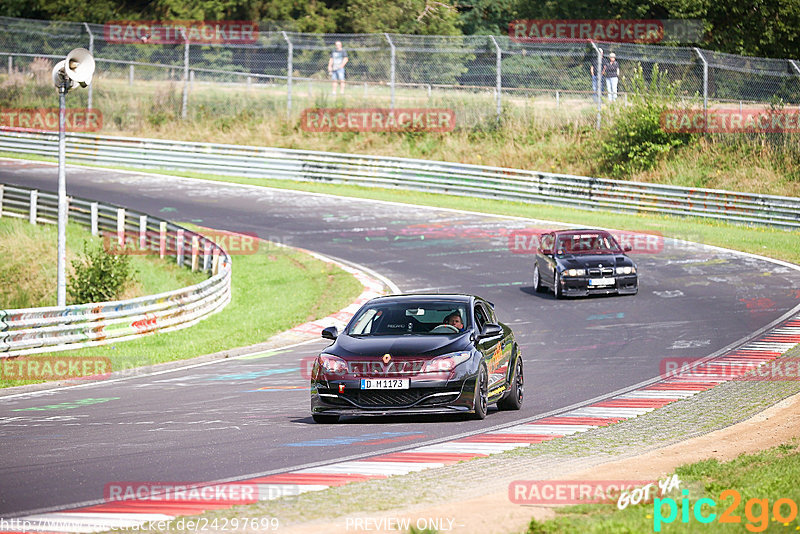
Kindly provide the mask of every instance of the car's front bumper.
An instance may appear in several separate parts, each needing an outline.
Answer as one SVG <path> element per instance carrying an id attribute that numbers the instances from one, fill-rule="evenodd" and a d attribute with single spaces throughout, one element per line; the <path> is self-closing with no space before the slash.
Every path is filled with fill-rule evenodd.
<path id="1" fill-rule="evenodd" d="M 360 390 L 360 380 L 311 381 L 311 405 L 312 413 L 319 414 L 344 415 L 429 414 L 463 413 L 472 411 L 476 378 L 472 376 L 460 381 L 427 381 L 416 383 L 412 380 L 408 390 Z M 344 391 L 340 393 L 339 385 L 344 385 Z"/>
<path id="2" fill-rule="evenodd" d="M 631 294 L 636 294 L 638 291 L 638 275 L 633 274 L 629 275 L 614 275 L 614 284 L 604 285 L 591 285 L 590 281 L 590 277 L 560 277 L 561 291 L 562 295 L 567 296 L 578 296 L 597 295 L 618 294 L 622 295 Z"/>

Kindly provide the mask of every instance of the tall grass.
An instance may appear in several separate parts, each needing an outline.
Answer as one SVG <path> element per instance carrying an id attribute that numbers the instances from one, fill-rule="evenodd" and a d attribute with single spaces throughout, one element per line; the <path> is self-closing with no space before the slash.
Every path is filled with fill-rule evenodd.
<path id="1" fill-rule="evenodd" d="M 293 92 L 293 114 L 287 118 L 285 85 L 194 82 L 190 89 L 187 119 L 181 119 L 182 82 L 137 80 L 135 84 L 101 75 L 94 82 L 94 106 L 103 113 L 103 134 L 119 135 L 394 156 L 500 166 L 610 178 L 614 165 L 603 152 L 603 143 L 620 133 L 613 127 L 629 110 L 622 98 L 614 106 L 605 106 L 602 131 L 595 130 L 596 110 L 590 100 L 563 95 L 557 106 L 553 95 L 503 94 L 502 119 L 496 120 L 494 95 L 486 92 L 427 91 L 417 88 L 397 88 L 397 107 L 451 108 L 457 113 L 456 131 L 444 133 L 313 133 L 302 130 L 298 120 L 301 110 L 311 107 L 387 107 L 390 89 L 351 83 L 344 96 L 331 97 L 329 83 L 297 82 Z M 794 196 L 800 196 L 800 133 L 777 134 L 737 134 L 697 136 L 688 145 L 654 153 L 652 164 L 617 176 L 624 179 Z M 57 100 L 50 84 L 36 77 L 19 74 L 0 76 L 0 108 L 54 107 Z M 86 90 L 74 90 L 68 96 L 69 107 L 86 106 Z"/>

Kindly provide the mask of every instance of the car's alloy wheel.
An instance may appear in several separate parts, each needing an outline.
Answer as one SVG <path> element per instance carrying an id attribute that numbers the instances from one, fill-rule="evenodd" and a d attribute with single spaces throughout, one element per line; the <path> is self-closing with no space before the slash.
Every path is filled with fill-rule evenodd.
<path id="1" fill-rule="evenodd" d="M 562 297 L 562 292 L 560 282 L 560 276 L 558 272 L 556 271 L 554 275 L 554 285 L 553 290 L 555 298 L 558 299 Z"/>
<path id="2" fill-rule="evenodd" d="M 485 364 L 482 363 L 480 366 L 476 383 L 473 405 L 474 412 L 472 415 L 474 419 L 481 420 L 485 418 L 488 410 L 488 373 Z"/>
<path id="3" fill-rule="evenodd" d="M 534 268 L 533 275 L 533 287 L 536 292 L 542 292 L 544 288 L 541 283 L 541 278 L 538 265 L 537 263 Z"/>
<path id="4" fill-rule="evenodd" d="M 339 420 L 339 415 L 321 414 L 313 413 L 312 417 L 315 423 L 326 424 L 336 424 Z"/>
<path id="5" fill-rule="evenodd" d="M 510 390 L 505 398 L 504 398 L 496 404 L 500 410 L 519 410 L 522 405 L 524 394 L 524 385 L 523 362 L 521 356 L 517 356 L 516 361 L 515 370 L 511 382 Z"/>

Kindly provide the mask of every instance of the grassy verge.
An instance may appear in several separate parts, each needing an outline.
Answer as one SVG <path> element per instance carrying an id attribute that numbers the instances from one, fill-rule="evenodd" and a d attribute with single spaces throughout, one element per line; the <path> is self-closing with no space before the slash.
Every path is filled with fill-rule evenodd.
<path id="1" fill-rule="evenodd" d="M 232 300 L 224 310 L 189 328 L 173 332 L 150 335 L 134 340 L 78 350 L 58 352 L 57 357 L 108 357 L 114 371 L 188 358 L 261 342 L 275 334 L 307 321 L 326 316 L 342 308 L 352 301 L 362 290 L 361 285 L 355 278 L 337 267 L 290 249 L 272 247 L 263 241 L 256 254 L 235 256 L 233 261 Z M 7 387 L 31 382 L 0 380 L 0 387 Z"/>
<path id="2" fill-rule="evenodd" d="M 751 455 L 743 455 L 729 462 L 722 462 L 712 459 L 682 466 L 676 469 L 683 490 L 689 490 L 685 504 L 681 492 L 675 491 L 650 504 L 631 505 L 620 511 L 615 504 L 580 505 L 557 509 L 558 518 L 546 521 L 531 520 L 527 534 L 574 533 L 597 533 L 668 532 L 672 533 L 749 531 L 754 532 L 792 532 L 800 530 L 797 507 L 800 502 L 800 487 L 796 482 L 800 477 L 800 453 L 797 440 L 789 443 Z M 701 523 L 696 516 L 714 517 L 708 524 Z M 721 523 L 721 517 L 727 511 L 732 523 Z M 739 497 L 738 503 L 734 493 L 721 493 L 726 490 L 735 490 Z M 678 512 L 670 522 L 671 506 Z M 711 507 L 709 501 L 697 502 L 701 499 L 711 499 L 717 506 Z M 777 510 L 774 506 L 779 499 L 785 499 Z M 689 516 L 683 517 L 684 505 Z M 775 510 L 780 517 L 775 518 Z"/>
<path id="3" fill-rule="evenodd" d="M 57 252 L 57 225 L 30 225 L 27 220 L 5 217 L 0 220 L 0 309 L 8 309 L 49 306 L 56 306 Z M 173 290 L 203 281 L 207 275 L 180 268 L 172 263 L 141 256 L 131 256 L 131 266 L 136 275 L 135 281 L 126 288 L 120 297 L 124 299 Z M 66 231 L 67 243 L 67 264 L 68 278 L 71 272 L 71 261 L 79 258 L 86 245 L 93 247 L 101 246 L 103 241 L 77 224 L 69 224 Z"/>
<path id="4" fill-rule="evenodd" d="M 670 148 L 646 158 L 648 165 L 622 172 L 610 170 L 619 158 L 611 155 L 603 147 L 618 135 L 613 126 L 629 107 L 623 102 L 603 108 L 603 130 L 595 130 L 596 110 L 590 98 L 563 97 L 558 106 L 551 95 L 503 94 L 502 121 L 495 119 L 496 102 L 491 94 L 434 90 L 429 96 L 424 89 L 399 88 L 396 97 L 398 107 L 453 109 L 458 121 L 453 132 L 440 133 L 428 132 L 389 133 L 371 132 L 318 133 L 302 130 L 299 113 L 308 108 L 348 107 L 353 108 L 387 107 L 389 95 L 387 87 L 349 85 L 346 94 L 332 99 L 329 83 L 298 83 L 293 94 L 293 115 L 286 118 L 286 86 L 232 84 L 197 82 L 190 88 L 187 118 L 181 119 L 182 83 L 140 79 L 131 87 L 123 77 L 108 75 L 95 78 L 93 105 L 104 114 L 100 134 L 279 147 L 407 157 L 498 166 L 681 185 L 794 196 L 800 196 L 800 152 L 797 134 L 718 134 L 700 137 L 680 148 Z M 19 72 L 10 77 L 0 72 L 0 82 L 6 90 L 0 94 L 0 106 L 10 109 L 52 108 L 52 88 L 47 67 L 32 79 Z M 69 106 L 77 108 L 86 106 L 87 91 L 78 91 L 70 95 Z M 648 145 L 652 139 L 645 136 L 638 145 Z M 625 127 L 622 136 L 634 133 Z"/>
<path id="5" fill-rule="evenodd" d="M 232 183 L 267 186 L 285 189 L 388 201 L 399 201 L 414 204 L 563 222 L 577 225 L 612 228 L 621 230 L 658 232 L 664 236 L 733 249 L 800 264 L 800 231 L 789 231 L 757 226 L 743 226 L 693 217 L 681 217 L 582 210 L 571 208 L 409 191 L 403 191 L 401 197 L 396 190 L 337 184 L 330 184 L 209 175 L 199 173 L 162 170 L 155 171 L 123 167 L 102 167 L 138 171 Z M 0 152 L 0 157 L 21 157 L 14 154 Z M 41 161 L 53 161 L 52 158 L 29 157 Z"/>

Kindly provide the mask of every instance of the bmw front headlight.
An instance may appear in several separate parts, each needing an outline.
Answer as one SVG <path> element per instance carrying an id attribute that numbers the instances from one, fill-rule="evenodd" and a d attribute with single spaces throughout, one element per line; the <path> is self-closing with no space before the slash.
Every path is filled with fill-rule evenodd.
<path id="1" fill-rule="evenodd" d="M 565 276 L 573 277 L 580 276 L 585 276 L 586 272 L 585 269 L 568 269 L 563 272 L 564 277 Z"/>
<path id="2" fill-rule="evenodd" d="M 636 271 L 635 267 L 631 266 L 619 266 L 621 267 L 616 267 L 616 274 L 621 275 L 627 275 L 636 273 Z"/>

